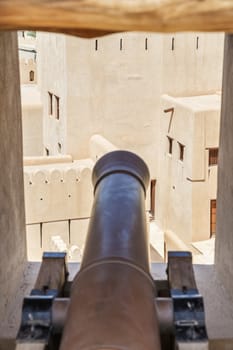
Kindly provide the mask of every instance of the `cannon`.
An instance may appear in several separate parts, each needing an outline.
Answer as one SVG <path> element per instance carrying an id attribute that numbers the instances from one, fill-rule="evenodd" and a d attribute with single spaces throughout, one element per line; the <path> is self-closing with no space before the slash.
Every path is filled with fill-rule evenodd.
<path id="1" fill-rule="evenodd" d="M 208 339 L 205 324 L 203 299 L 197 289 L 193 270 L 191 252 L 168 252 L 167 280 L 154 281 L 150 273 L 149 246 L 145 205 L 146 192 L 149 181 L 149 171 L 143 160 L 133 153 L 124 151 L 115 151 L 107 154 L 98 160 L 93 170 L 94 199 L 88 232 L 81 266 L 73 281 L 69 281 L 65 253 L 45 252 L 36 283 L 30 295 L 24 298 L 21 323 L 17 338 L 17 348 L 21 349 L 26 344 L 30 344 L 30 349 L 38 349 L 39 344 L 42 349 L 79 350 L 105 349 L 114 350 L 139 350 L 208 349 Z"/>

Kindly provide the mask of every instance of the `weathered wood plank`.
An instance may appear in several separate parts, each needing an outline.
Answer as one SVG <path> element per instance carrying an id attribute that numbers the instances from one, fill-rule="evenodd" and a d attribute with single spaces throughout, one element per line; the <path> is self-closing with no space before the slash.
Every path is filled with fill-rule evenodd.
<path id="1" fill-rule="evenodd" d="M 209 349 L 212 350 L 229 350 L 233 349 L 233 339 L 214 339 L 210 341 L 210 345 Z"/>
<path id="2" fill-rule="evenodd" d="M 51 257 L 48 257 L 44 255 L 40 269 L 34 288 L 36 290 L 46 291 L 47 290 L 57 290 L 59 294 L 62 289 L 66 278 L 67 270 L 66 272 L 65 258 L 57 257 L 53 257 L 52 253 L 50 253 Z"/>
<path id="3" fill-rule="evenodd" d="M 204 342 L 191 343 L 185 342 L 187 343 L 177 343 L 176 346 L 176 350 L 209 350 L 209 344 L 208 342 Z"/>
<path id="4" fill-rule="evenodd" d="M 86 37 L 93 37 L 102 35 L 113 32 L 126 31 L 176 32 L 177 31 L 218 31 L 233 32 L 233 0 L 128 0 L 50 0 L 0 0 L 0 29 L 32 29 L 48 31 L 63 32 Z"/>
<path id="5" fill-rule="evenodd" d="M 194 290 L 197 289 L 193 268 L 192 261 L 192 257 L 190 253 L 188 251 L 187 253 L 181 252 L 182 256 L 178 256 L 174 254 L 173 255 L 172 252 L 168 255 L 168 279 L 170 287 L 170 289 L 178 290 L 182 291 L 185 288 L 186 291 L 194 289 Z"/>
<path id="6" fill-rule="evenodd" d="M 17 343 L 15 349 L 16 350 L 45 350 L 46 346 L 45 344 L 37 343 Z"/>

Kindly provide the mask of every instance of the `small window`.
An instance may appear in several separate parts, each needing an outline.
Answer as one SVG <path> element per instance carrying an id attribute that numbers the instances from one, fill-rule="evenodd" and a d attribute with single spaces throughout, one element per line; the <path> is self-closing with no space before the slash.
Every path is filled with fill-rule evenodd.
<path id="1" fill-rule="evenodd" d="M 213 148 L 209 149 L 209 166 L 217 165 L 218 163 L 218 148 Z"/>
<path id="2" fill-rule="evenodd" d="M 49 115 L 53 115 L 53 94 L 49 92 L 48 93 L 48 111 Z"/>
<path id="3" fill-rule="evenodd" d="M 167 136 L 168 142 L 168 153 L 171 154 L 172 154 L 173 143 L 173 139 L 171 137 Z"/>
<path id="4" fill-rule="evenodd" d="M 54 95 L 55 101 L 55 110 L 56 116 L 55 114 L 56 119 L 59 119 L 60 117 L 60 99 L 59 97 Z"/>
<path id="5" fill-rule="evenodd" d="M 171 50 L 173 51 L 175 47 L 175 39 L 176 38 L 172 37 L 172 41 Z"/>
<path id="6" fill-rule="evenodd" d="M 151 219 L 153 219 L 155 215 L 155 196 L 156 180 L 154 179 L 152 179 L 150 185 L 150 211 Z"/>
<path id="7" fill-rule="evenodd" d="M 45 148 L 46 156 L 49 156 L 49 149 L 47 148 Z"/>
<path id="8" fill-rule="evenodd" d="M 58 152 L 61 153 L 62 146 L 60 142 L 58 142 Z"/>
<path id="9" fill-rule="evenodd" d="M 124 49 L 123 48 L 123 41 L 121 37 L 120 42 L 120 50 Z"/>
<path id="10" fill-rule="evenodd" d="M 35 74 L 33 70 L 32 69 L 29 73 L 29 78 L 30 82 L 33 82 L 35 77 Z"/>
<path id="11" fill-rule="evenodd" d="M 182 161 L 184 160 L 184 150 L 185 146 L 178 142 L 179 148 L 179 160 Z"/>

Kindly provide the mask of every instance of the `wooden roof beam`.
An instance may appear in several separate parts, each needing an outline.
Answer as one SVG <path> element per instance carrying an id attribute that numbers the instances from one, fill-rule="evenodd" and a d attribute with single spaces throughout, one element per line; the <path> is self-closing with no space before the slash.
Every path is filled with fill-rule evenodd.
<path id="1" fill-rule="evenodd" d="M 218 31 L 233 32 L 233 0 L 0 0 L 0 30 L 16 30 L 16 29 L 49 31 L 65 33 L 76 35 L 83 37 L 95 37 L 115 32 L 130 31 L 163 32 L 196 31 Z"/>

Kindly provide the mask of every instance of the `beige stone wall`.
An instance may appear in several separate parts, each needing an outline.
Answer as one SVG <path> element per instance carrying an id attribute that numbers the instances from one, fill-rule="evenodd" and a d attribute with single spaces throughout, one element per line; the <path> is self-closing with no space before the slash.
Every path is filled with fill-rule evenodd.
<path id="1" fill-rule="evenodd" d="M 39 156 L 43 154 L 43 147 L 42 136 L 43 132 L 42 127 L 42 109 L 41 107 L 39 108 L 28 109 L 24 108 L 22 112 L 23 128 L 23 152 L 24 156 Z"/>
<path id="2" fill-rule="evenodd" d="M 212 169 L 208 169 L 206 148 L 218 145 L 218 134 L 219 104 L 211 110 L 210 104 L 216 105 L 216 101 L 201 100 L 201 107 L 198 101 L 192 101 L 192 96 L 213 94 L 221 89 L 221 80 L 223 35 L 198 33 L 167 35 L 140 33 L 122 33 L 96 39 L 86 40 L 62 35 L 40 34 L 38 48 L 39 86 L 41 87 L 44 110 L 44 145 L 53 156 L 59 153 L 70 154 L 75 159 L 81 159 L 89 156 L 88 142 L 95 133 L 100 135 L 118 148 L 137 152 L 150 167 L 151 178 L 156 179 L 156 209 L 155 216 L 160 222 L 164 230 L 172 230 L 186 241 L 208 238 L 209 230 L 206 213 L 209 212 L 209 198 L 216 198 L 216 175 Z M 164 107 L 161 97 L 164 92 L 181 99 L 175 101 L 177 118 L 173 121 L 174 133 L 174 160 L 166 154 L 167 131 L 170 115 L 164 113 L 163 109 L 172 107 L 173 99 Z M 49 116 L 48 109 L 48 91 L 60 97 L 60 119 Z M 185 162 L 177 161 L 179 149 L 177 141 L 185 145 Z M 200 190 L 203 195 L 200 200 L 196 195 Z M 58 143 L 62 144 L 62 149 L 58 150 Z M 205 186 L 200 182 L 205 181 L 209 183 Z M 204 209 L 201 215 L 200 202 Z M 213 123 L 213 127 L 205 127 Z M 204 194 L 208 194 L 204 201 Z M 189 107 L 194 103 L 195 107 Z M 200 215 L 202 219 L 197 221 Z"/>
<path id="3" fill-rule="evenodd" d="M 27 241 L 28 258 L 30 261 L 41 260 L 43 251 L 51 251 L 64 250 L 68 251 L 69 259 L 80 260 L 85 239 L 93 200 L 93 190 L 91 180 L 91 170 L 94 164 L 91 159 L 69 163 L 52 163 L 53 158 L 51 162 L 43 165 L 24 166 L 25 209 L 26 207 Z"/>
<path id="4" fill-rule="evenodd" d="M 190 241 L 191 236 L 192 218 L 192 183 L 186 180 L 192 170 L 192 155 L 193 149 L 192 145 L 193 131 L 193 118 L 192 113 L 188 113 L 184 106 L 175 103 L 175 98 L 164 97 L 161 114 L 160 157 L 160 165 L 157 179 L 158 178 L 156 190 L 156 217 L 165 231 L 169 230 L 175 232 L 185 242 Z M 185 147 L 184 161 L 179 161 L 179 147 L 178 142 L 182 143 Z M 167 136 L 173 138 L 172 155 L 168 151 L 168 140 Z M 175 107 L 173 117 L 170 113 L 163 113 L 163 110 L 171 107 Z M 185 130 L 190 130 L 186 135 Z"/>
<path id="5" fill-rule="evenodd" d="M 21 95 L 22 115 L 23 137 L 23 153 L 25 157 L 34 156 L 41 156 L 43 153 L 43 111 L 41 99 L 41 95 L 37 85 L 21 85 Z"/>
<path id="6" fill-rule="evenodd" d="M 69 155 L 59 155 L 57 156 L 40 156 L 24 157 L 24 166 L 41 165 L 51 164 L 68 163 L 72 163 L 73 160 L 71 156 Z"/>
<path id="7" fill-rule="evenodd" d="M 21 59 L 20 62 L 20 83 L 23 84 L 36 84 L 37 82 L 37 65 L 34 59 Z"/>
<path id="8" fill-rule="evenodd" d="M 91 182 L 91 168 L 84 164 L 78 162 L 78 164 L 53 165 L 45 166 L 31 166 L 24 168 L 25 188 L 25 192 L 26 196 L 25 201 L 27 217 L 26 218 L 26 223 L 36 223 L 60 220 L 81 218 L 90 216 L 91 200 L 90 194 L 92 193 Z"/>
<path id="9" fill-rule="evenodd" d="M 210 238 L 210 199 L 216 199 L 217 183 L 217 166 L 208 166 L 208 148 L 214 147 L 218 148 L 218 141 L 220 118 L 220 95 L 206 95 L 192 98 L 175 98 L 167 96 L 163 97 L 162 113 L 161 120 L 161 137 L 160 168 L 156 196 L 156 217 L 165 231 L 171 231 L 181 238 L 186 243 Z M 180 151 L 178 142 L 184 145 L 184 161 L 179 160 Z M 168 151 L 168 140 L 167 135 L 173 139 L 173 144 L 172 155 Z M 171 107 L 175 108 L 172 116 L 171 112 L 165 113 L 163 112 Z"/>
<path id="10" fill-rule="evenodd" d="M 164 36 L 163 53 L 163 93 L 164 93 L 174 96 L 191 96 L 209 94 L 215 93 L 216 91 L 221 89 L 222 70 L 223 50 L 223 33 L 178 33 L 176 34 L 169 34 Z M 172 40 L 174 37 L 174 50 L 172 50 Z"/>
<path id="11" fill-rule="evenodd" d="M 1 238 L 0 251 L 1 262 L 0 265 L 0 335 L 6 337 L 10 331 L 9 323 L 7 324 L 9 314 L 15 311 L 11 309 L 19 284 L 23 277 L 24 264 L 26 260 L 25 224 L 24 207 L 23 179 L 22 162 L 22 132 L 21 119 L 20 96 L 19 73 L 18 63 L 17 40 L 16 32 L 2 32 L 0 36 L 0 134 L 1 132 L 0 143 L 1 154 L 0 161 L 1 172 L 0 193 L 0 234 Z"/>
<path id="12" fill-rule="evenodd" d="M 46 147 L 49 151 L 49 155 L 63 154 L 67 154 L 66 139 L 67 107 L 67 71 L 68 67 L 66 59 L 66 40 L 64 35 L 55 35 L 44 33 L 38 33 L 38 42 L 37 46 L 38 58 L 38 84 L 40 89 L 43 108 L 43 131 L 44 155 Z M 48 92 L 60 98 L 59 104 L 60 106 L 60 118 L 59 120 L 55 118 L 55 100 L 53 97 L 53 105 L 54 115 L 50 115 L 49 104 L 49 97 Z M 61 149 L 59 149 L 59 144 L 61 145 Z"/>
<path id="13" fill-rule="evenodd" d="M 159 141 L 160 99 L 161 93 L 168 93 L 175 96 L 197 95 L 211 93 L 221 89 L 221 77 L 223 38 L 223 34 L 202 34 L 204 33 L 166 35 L 143 33 L 121 33 L 93 40 L 86 40 L 67 36 L 44 34 L 39 38 L 38 53 L 38 62 L 41 78 L 43 99 L 45 107 L 44 115 L 46 132 L 45 139 L 52 155 L 58 152 L 57 146 L 60 138 L 64 144 L 64 152 L 71 154 L 74 158 L 78 159 L 87 157 L 88 151 L 88 141 L 93 134 L 100 134 L 118 147 L 134 151 L 141 155 L 149 165 L 153 179 L 158 173 L 158 155 L 160 146 Z M 47 108 L 47 94 L 48 90 L 62 96 L 61 103 L 61 118 L 59 122 L 48 117 Z M 174 37 L 174 48 L 172 51 L 172 41 Z M 43 54 L 43 60 L 39 59 Z"/>
<path id="14" fill-rule="evenodd" d="M 68 72 L 68 90 L 69 99 L 68 104 L 67 137 L 68 153 L 74 153 L 74 157 L 85 157 L 87 151 L 86 146 L 89 139 L 94 133 L 100 134 L 119 148 L 131 150 L 136 152 L 143 157 L 155 173 L 157 158 L 151 156 L 151 149 L 157 150 L 158 146 L 157 141 L 158 120 L 156 116 L 160 100 L 162 72 L 161 70 L 162 58 L 161 52 L 162 48 L 162 36 L 158 35 L 131 33 L 125 33 L 98 39 L 97 45 L 94 39 L 89 42 L 72 38 L 67 39 L 67 61 L 70 68 Z M 145 38 L 148 38 L 148 50 L 145 49 Z"/>
<path id="15" fill-rule="evenodd" d="M 24 31 L 24 35 L 23 37 L 22 32 L 18 32 L 18 41 L 19 55 L 20 77 L 20 83 L 23 84 L 36 84 L 37 82 L 37 72 L 36 51 L 36 37 L 30 36 L 27 31 Z"/>

